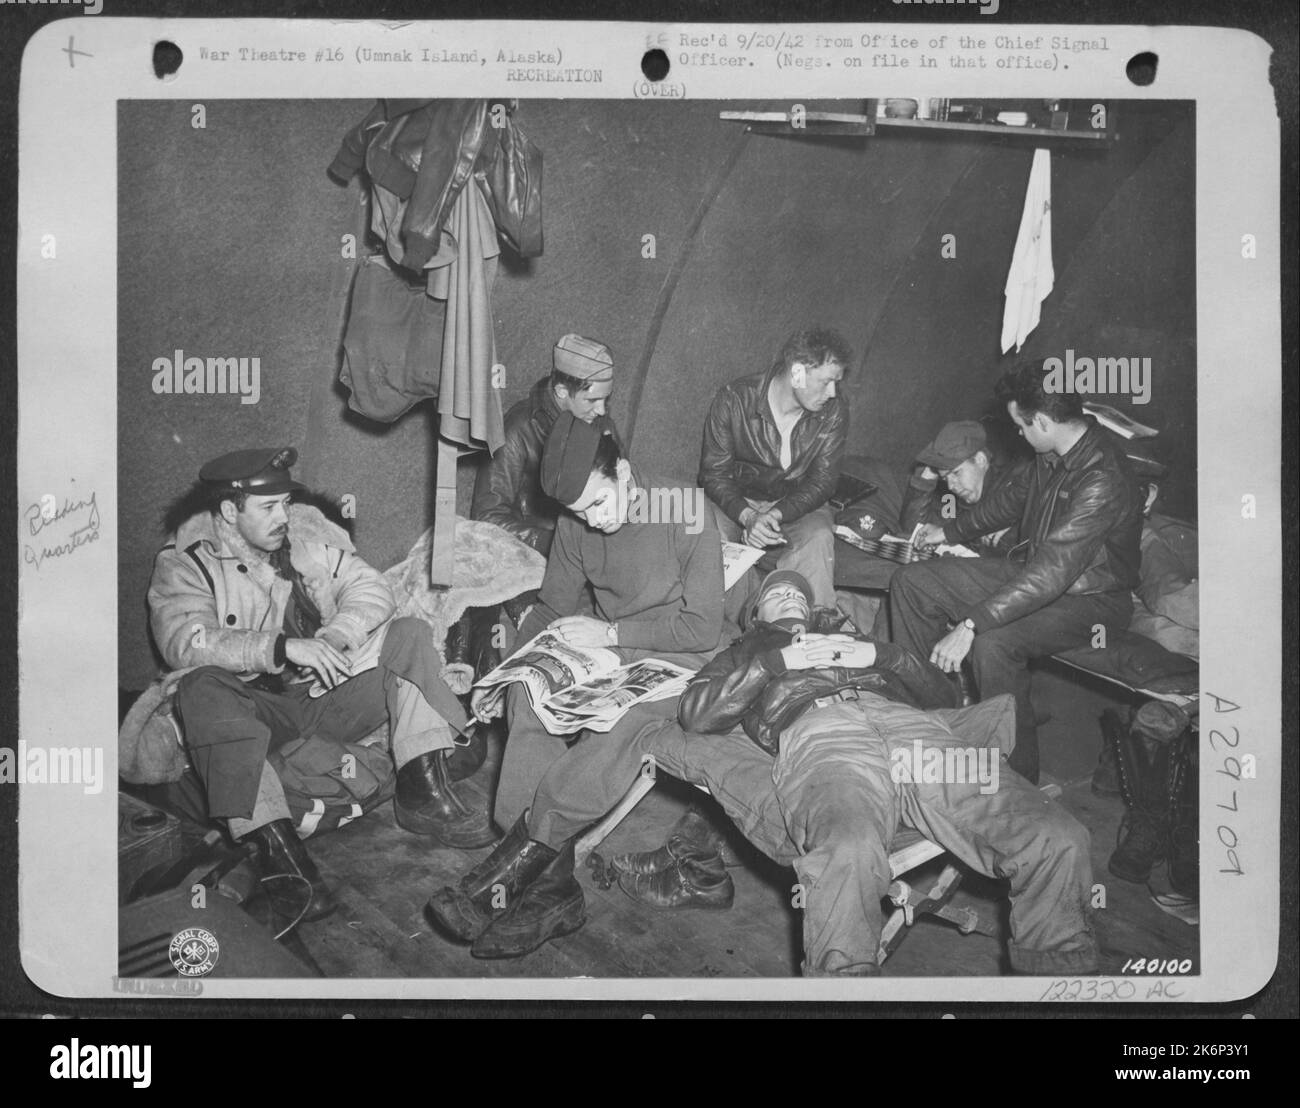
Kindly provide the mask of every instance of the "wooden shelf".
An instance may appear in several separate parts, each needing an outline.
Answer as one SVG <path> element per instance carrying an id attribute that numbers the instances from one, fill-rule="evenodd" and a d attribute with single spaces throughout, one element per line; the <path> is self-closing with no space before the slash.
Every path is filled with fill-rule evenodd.
<path id="1" fill-rule="evenodd" d="M 1086 141 L 1105 141 L 1110 137 L 1106 131 L 1083 131 L 1055 130 L 1047 128 L 984 123 L 970 123 L 916 119 L 882 118 L 875 119 L 876 128 L 892 128 L 943 131 L 959 131 L 1010 136 L 1032 136 L 1040 141 L 1056 138 Z"/>

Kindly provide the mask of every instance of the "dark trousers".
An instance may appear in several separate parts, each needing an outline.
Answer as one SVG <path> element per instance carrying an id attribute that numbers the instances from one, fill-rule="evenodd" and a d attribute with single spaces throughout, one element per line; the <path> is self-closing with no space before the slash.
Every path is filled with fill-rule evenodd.
<path id="1" fill-rule="evenodd" d="M 1016 743 L 1009 760 L 1012 768 L 1035 784 L 1039 780 L 1038 732 L 1030 699 L 1029 660 L 1090 643 L 1102 626 L 1108 636 L 1126 629 L 1132 614 L 1132 599 L 1126 591 L 1088 595 L 1065 595 L 1022 618 L 975 635 L 969 656 L 981 699 L 1009 692 L 1016 701 Z M 925 660 L 953 623 L 1020 573 L 1022 567 L 1001 557 L 935 559 L 903 567 L 892 577 L 890 599 L 893 640 Z"/>
<path id="2" fill-rule="evenodd" d="M 588 825 L 604 816 L 633 784 L 641 767 L 642 747 L 665 730 L 681 734 L 677 721 L 678 697 L 632 707 L 608 733 L 584 732 L 571 744 L 547 731 L 530 707 L 523 685 L 513 684 L 507 692 L 509 734 L 497 790 L 494 813 L 498 825 L 509 829 L 527 809 L 529 837 L 557 848 Z"/>
<path id="3" fill-rule="evenodd" d="M 246 818 L 252 815 L 267 754 L 290 741 L 310 734 L 341 745 L 363 738 L 389 719 L 392 750 L 398 768 L 419 754 L 453 745 L 447 719 L 462 727 L 465 718 L 460 704 L 438 676 L 440 665 L 428 623 L 410 617 L 395 619 L 388 625 L 378 668 L 353 676 L 318 698 L 309 697 L 310 682 L 287 686 L 281 694 L 252 687 L 228 670 L 213 666 L 198 667 L 180 680 L 175 702 L 194 766 L 206 789 L 209 815 L 219 818 Z"/>

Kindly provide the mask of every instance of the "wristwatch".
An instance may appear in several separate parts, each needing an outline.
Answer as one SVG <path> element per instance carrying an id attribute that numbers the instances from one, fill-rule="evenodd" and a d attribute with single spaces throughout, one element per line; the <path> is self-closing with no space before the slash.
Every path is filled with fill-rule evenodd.
<path id="1" fill-rule="evenodd" d="M 961 626 L 969 629 L 973 635 L 976 631 L 976 627 L 973 621 L 969 616 L 961 621 Z"/>

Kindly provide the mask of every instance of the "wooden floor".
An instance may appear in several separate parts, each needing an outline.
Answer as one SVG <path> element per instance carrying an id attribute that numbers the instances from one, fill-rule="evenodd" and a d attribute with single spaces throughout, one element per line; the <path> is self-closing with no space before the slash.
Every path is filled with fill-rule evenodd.
<path id="1" fill-rule="evenodd" d="M 799 912 L 789 904 L 794 871 L 776 866 L 738 839 L 735 850 L 744 863 L 730 870 L 736 885 L 735 905 L 728 911 L 659 912 L 634 902 L 617 888 L 599 890 L 585 870 L 580 875 L 587 901 L 588 922 L 579 932 L 548 943 L 525 958 L 503 961 L 474 960 L 468 949 L 432 931 L 423 908 L 433 890 L 454 880 L 485 853 L 439 849 L 396 827 L 388 804 L 342 830 L 311 840 L 309 849 L 339 895 L 343 908 L 329 919 L 299 928 L 303 944 L 326 976 L 365 978 L 548 977 L 797 977 L 801 953 Z M 1071 679 L 1044 673 L 1035 678 L 1035 700 L 1053 717 L 1040 727 L 1045 779 L 1063 786 L 1062 802 L 1091 830 L 1094 879 L 1104 885 L 1105 907 L 1095 914 L 1104 972 L 1116 973 L 1129 957 L 1198 958 L 1199 929 L 1163 913 L 1145 888 L 1115 879 L 1106 870 L 1123 809 L 1120 800 L 1093 796 L 1089 784 L 1102 739 L 1096 717 L 1114 700 Z M 947 923 L 920 918 L 882 969 L 886 976 L 990 976 L 1007 972 L 1004 939 L 975 934 L 964 936 Z M 600 848 L 606 854 L 658 846 L 694 792 L 661 783 Z M 979 906 L 999 918 L 1004 933 L 1006 912 L 998 881 L 968 874 L 954 903 Z M 464 787 L 483 804 L 501 752 L 494 750 L 487 765 Z M 1165 887 L 1163 866 L 1153 874 L 1152 887 Z M 907 879 L 924 888 L 922 870 Z M 728 826 L 719 811 L 717 826 Z"/>

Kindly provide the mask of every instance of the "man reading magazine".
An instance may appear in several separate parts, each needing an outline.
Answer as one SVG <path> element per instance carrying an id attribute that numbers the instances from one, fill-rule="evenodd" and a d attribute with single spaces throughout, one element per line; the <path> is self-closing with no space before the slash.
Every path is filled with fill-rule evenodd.
<path id="1" fill-rule="evenodd" d="M 572 647 L 613 649 L 625 663 L 653 657 L 696 671 L 735 635 L 735 627 L 724 628 L 721 541 L 714 520 L 687 488 L 680 497 L 649 496 L 657 487 L 623 456 L 607 419 L 588 424 L 562 412 L 549 433 L 541 464 L 542 488 L 568 509 L 558 522 L 538 603 L 519 629 L 525 644 L 546 628 Z M 639 745 L 652 732 L 678 728 L 676 696 L 634 706 L 605 734 L 582 734 L 572 746 L 546 729 L 520 683 L 477 690 L 472 706 L 479 719 L 493 719 L 505 707 L 510 729 L 496 799 L 496 818 L 510 832 L 497 849 L 456 884 L 437 891 L 429 901 L 429 912 L 440 928 L 472 945 L 477 957 L 517 957 L 585 923 L 583 893 L 573 874 L 575 836 L 614 805 L 640 770 Z M 677 507 L 676 512 L 647 512 L 646 504 Z"/>

